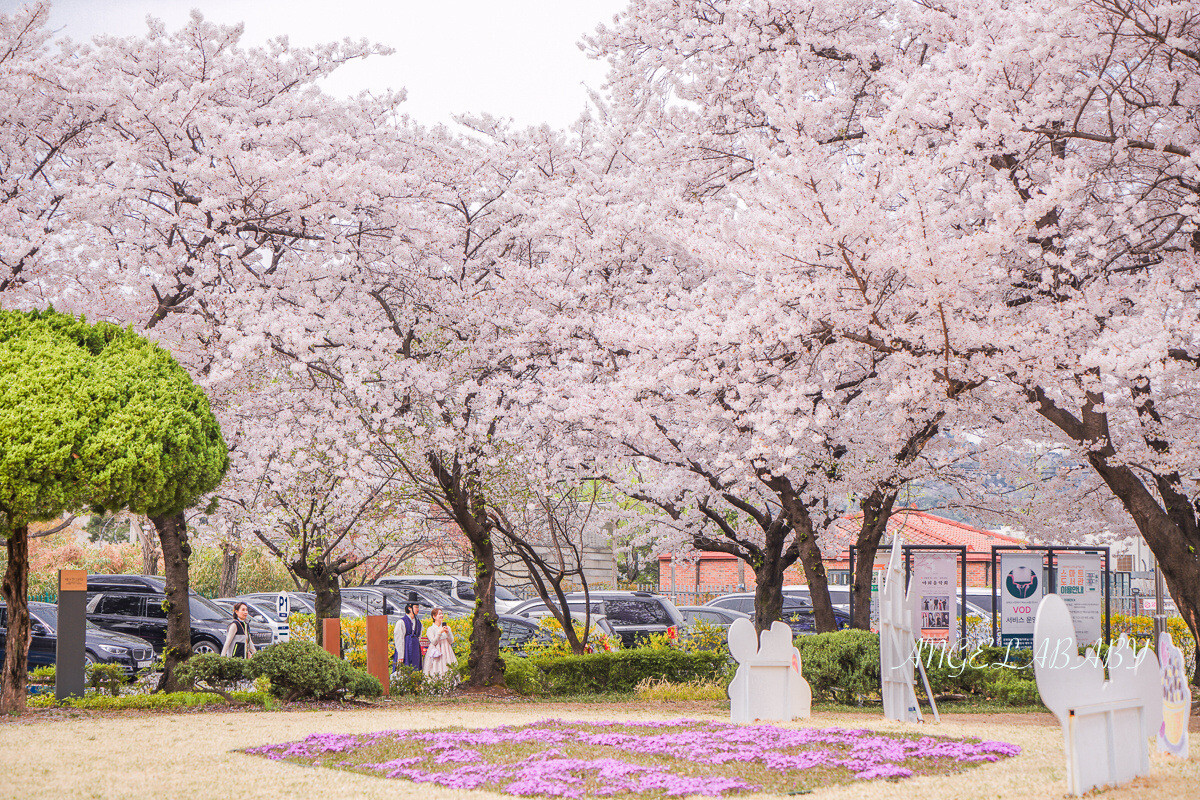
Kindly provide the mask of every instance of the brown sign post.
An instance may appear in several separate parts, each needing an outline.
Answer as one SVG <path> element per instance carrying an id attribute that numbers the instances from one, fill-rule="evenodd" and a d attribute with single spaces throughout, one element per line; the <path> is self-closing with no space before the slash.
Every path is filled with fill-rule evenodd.
<path id="1" fill-rule="evenodd" d="M 84 696 L 85 676 L 85 646 L 87 570 L 60 570 L 57 609 L 57 631 L 55 685 L 55 693 L 58 700 L 73 696 L 80 697 Z"/>
<path id="2" fill-rule="evenodd" d="M 322 619 L 323 646 L 326 651 L 339 658 L 341 657 L 340 619 L 334 618 Z"/>
<path id="3" fill-rule="evenodd" d="M 383 688 L 384 697 L 389 695 L 389 651 L 388 621 L 385 615 L 368 615 L 366 621 L 367 671 L 379 680 Z"/>

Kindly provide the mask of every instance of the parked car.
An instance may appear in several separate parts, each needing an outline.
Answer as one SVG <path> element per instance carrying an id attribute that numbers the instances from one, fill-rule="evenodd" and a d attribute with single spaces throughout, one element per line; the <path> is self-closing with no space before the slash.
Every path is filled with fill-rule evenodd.
<path id="1" fill-rule="evenodd" d="M 498 618 L 501 631 L 500 648 L 521 656 L 530 645 L 537 644 L 553 644 L 563 640 L 563 635 L 552 632 L 539 624 L 538 620 L 514 615 L 502 614 Z"/>
<path id="2" fill-rule="evenodd" d="M 700 605 L 702 606 L 676 606 L 684 620 L 686 626 L 690 626 L 700 622 L 721 627 L 726 629 L 737 619 L 751 619 L 750 615 L 730 608 Z"/>
<path id="3" fill-rule="evenodd" d="M 428 587 L 409 586 L 398 585 L 374 585 L 341 589 L 342 596 L 365 604 L 374 613 L 385 613 L 389 615 L 403 615 L 405 606 L 410 602 L 417 602 L 421 609 L 420 616 L 427 616 L 429 611 L 434 608 L 442 609 L 446 617 L 451 618 L 473 615 L 473 607 L 465 606 L 436 590 Z"/>
<path id="4" fill-rule="evenodd" d="M 105 630 L 85 620 L 85 664 L 119 664 L 130 678 L 136 676 L 137 670 L 151 666 L 154 654 L 151 644 L 144 639 Z M 28 669 L 55 664 L 57 653 L 57 632 L 58 628 L 57 605 L 49 603 L 29 601 L 31 635 L 28 659 Z M 0 660 L 3 660 L 7 636 L 7 606 L 0 603 Z"/>
<path id="5" fill-rule="evenodd" d="M 705 603 L 703 607 L 728 609 L 742 613 L 753 618 L 755 611 L 755 594 L 751 592 L 740 592 L 719 596 Z M 783 607 L 785 612 L 793 610 L 811 609 L 811 603 L 808 598 L 806 590 L 804 595 L 784 593 Z"/>
<path id="6" fill-rule="evenodd" d="M 101 628 L 145 639 L 150 642 L 156 653 L 161 653 L 165 645 L 167 621 L 167 615 L 163 605 L 166 599 L 165 595 L 157 593 L 105 591 L 89 596 L 87 607 L 87 618 Z M 228 627 L 232 619 L 231 614 L 201 597 L 193 595 L 188 603 L 191 613 L 191 636 L 193 651 L 197 653 L 219 653 L 223 645 Z M 270 627 L 252 622 L 250 626 L 252 640 L 259 650 L 271 645 L 273 635 Z"/>
<path id="7" fill-rule="evenodd" d="M 341 605 L 340 614 L 342 618 L 359 618 L 367 616 L 371 613 L 367 607 L 366 604 L 343 596 L 341 600 Z M 316 601 L 316 594 L 311 592 L 297 593 L 302 597 L 315 609 Z"/>
<path id="8" fill-rule="evenodd" d="M 159 576 L 138 575 L 130 574 L 88 574 L 87 579 L 87 590 L 89 594 L 102 591 L 165 593 L 165 579 Z M 190 594 L 196 594 L 193 590 Z"/>
<path id="9" fill-rule="evenodd" d="M 621 639 L 624 646 L 633 647 L 641 643 L 651 634 L 662 633 L 674 638 L 684 623 L 682 616 L 668 598 L 648 592 L 616 591 L 601 590 L 588 593 L 591 615 L 605 617 L 613 630 Z M 518 616 L 536 617 L 550 613 L 548 608 L 539 598 L 518 605 L 512 612 Z M 583 593 L 570 593 L 565 597 L 572 613 L 588 611 Z"/>
<path id="10" fill-rule="evenodd" d="M 452 576 L 423 574 L 421 575 L 406 575 L 381 577 L 375 581 L 375 585 L 390 586 L 402 584 L 408 586 L 425 586 L 435 589 L 452 598 L 462 605 L 473 607 L 475 600 L 474 579 L 461 576 Z M 501 614 L 508 613 L 523 601 L 504 587 L 495 586 L 496 611 Z"/>
<path id="11" fill-rule="evenodd" d="M 781 619 L 791 627 L 794 634 L 811 634 L 817 632 L 813 608 L 807 596 L 802 596 L 797 593 L 785 592 L 784 597 Z M 754 612 L 754 593 L 734 593 L 716 598 L 708 602 L 705 606 L 735 610 L 752 616 Z M 850 618 L 847 612 L 835 607 L 833 611 L 837 630 L 850 627 Z"/>

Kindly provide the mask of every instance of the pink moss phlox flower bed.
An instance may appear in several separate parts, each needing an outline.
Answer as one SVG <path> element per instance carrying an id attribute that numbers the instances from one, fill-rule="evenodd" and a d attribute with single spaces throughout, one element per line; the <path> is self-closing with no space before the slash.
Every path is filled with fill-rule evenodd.
<path id="1" fill-rule="evenodd" d="M 909 777 L 915 774 L 944 774 L 1019 754 L 1020 747 L 1002 742 L 891 735 L 861 729 L 821 728 L 786 729 L 769 725 L 741 725 L 713 721 L 599 722 L 577 723 L 549 720 L 534 724 L 483 729 L 419 731 L 398 730 L 359 734 L 314 734 L 301 741 L 251 748 L 244 752 L 264 757 L 345 769 L 458 789 L 488 789 L 518 796 L 579 797 L 717 795 L 757 791 L 779 791 L 860 780 Z"/>

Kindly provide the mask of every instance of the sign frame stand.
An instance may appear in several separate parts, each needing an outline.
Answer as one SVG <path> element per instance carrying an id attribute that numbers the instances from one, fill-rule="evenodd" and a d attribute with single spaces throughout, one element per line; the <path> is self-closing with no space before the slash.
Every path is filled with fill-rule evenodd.
<path id="1" fill-rule="evenodd" d="M 1111 628 L 1111 569 L 1110 546 L 1027 545 L 991 545 L 992 637 L 993 645 L 1000 646 L 999 618 L 1000 614 L 999 597 L 999 553 L 1004 552 L 1043 552 L 1043 569 L 1048 571 L 1049 579 L 1046 594 L 1058 594 L 1058 577 L 1055 553 L 1079 553 L 1099 555 L 1102 557 L 1104 634 L 1104 642 L 1112 643 Z"/>

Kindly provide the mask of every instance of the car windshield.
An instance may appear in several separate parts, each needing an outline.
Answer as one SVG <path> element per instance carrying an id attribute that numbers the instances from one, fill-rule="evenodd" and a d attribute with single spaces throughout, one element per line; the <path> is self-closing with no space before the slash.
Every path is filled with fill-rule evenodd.
<path id="1" fill-rule="evenodd" d="M 200 596 L 193 595 L 189 599 L 189 609 L 193 620 L 226 620 L 232 616 L 232 612 L 224 610 L 209 600 Z"/>
<path id="2" fill-rule="evenodd" d="M 421 592 L 425 594 L 428 600 L 442 608 L 446 608 L 452 606 L 461 606 L 462 603 L 453 599 L 444 593 L 431 587 L 421 587 Z"/>
<path id="3" fill-rule="evenodd" d="M 508 601 L 517 601 L 520 599 L 511 592 L 504 588 L 496 585 L 495 590 L 495 595 L 497 599 Z"/>
<path id="4" fill-rule="evenodd" d="M 46 626 L 52 633 L 57 631 L 57 606 L 53 605 L 47 605 L 49 606 L 39 607 L 35 610 L 31 609 L 31 617 Z M 85 627 L 88 629 L 99 630 L 99 626 L 89 620 L 85 620 Z"/>

